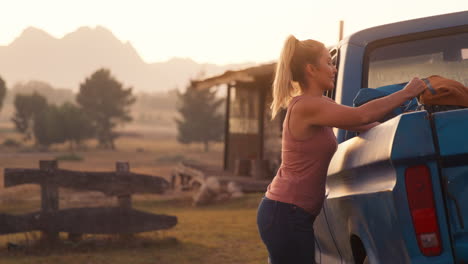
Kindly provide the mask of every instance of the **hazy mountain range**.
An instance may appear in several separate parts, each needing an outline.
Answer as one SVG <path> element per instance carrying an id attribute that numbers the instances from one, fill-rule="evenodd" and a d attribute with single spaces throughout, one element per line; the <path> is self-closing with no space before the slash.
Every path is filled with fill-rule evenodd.
<path id="1" fill-rule="evenodd" d="M 7 46 L 0 46 L 0 75 L 6 82 L 8 87 L 12 87 L 16 82 L 25 82 L 31 80 L 38 80 L 47 82 L 57 88 L 68 88 L 77 91 L 81 83 L 95 71 L 102 67 L 110 68 L 112 74 L 127 87 L 130 86 L 134 87 L 134 91 L 159 92 L 175 88 L 185 88 L 191 78 L 199 76 L 200 72 L 205 72 L 206 76 L 220 74 L 227 70 L 244 68 L 255 64 L 253 63 L 226 65 L 200 64 L 190 59 L 184 58 L 175 58 L 166 62 L 150 63 L 144 62 L 130 43 L 124 43 L 115 37 L 108 29 L 99 26 L 95 28 L 83 27 L 59 39 L 52 36 L 43 30 L 32 27 L 25 29 L 20 36 Z"/>

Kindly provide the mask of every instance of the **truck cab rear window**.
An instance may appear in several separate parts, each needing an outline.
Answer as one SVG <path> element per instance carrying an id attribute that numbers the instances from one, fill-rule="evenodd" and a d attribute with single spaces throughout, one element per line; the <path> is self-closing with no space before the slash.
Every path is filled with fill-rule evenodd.
<path id="1" fill-rule="evenodd" d="M 375 49 L 369 53 L 369 57 L 368 88 L 376 88 L 382 86 L 406 82 L 415 76 L 422 78 L 434 75 L 438 75 L 461 82 L 468 87 L 468 32 L 459 34 L 415 40 L 382 46 Z"/>

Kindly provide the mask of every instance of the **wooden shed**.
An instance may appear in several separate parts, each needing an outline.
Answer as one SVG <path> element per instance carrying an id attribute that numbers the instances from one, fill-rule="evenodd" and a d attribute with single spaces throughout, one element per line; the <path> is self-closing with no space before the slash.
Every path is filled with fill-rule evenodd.
<path id="1" fill-rule="evenodd" d="M 282 123 L 284 119 L 284 112 L 272 121 L 271 118 L 270 105 L 272 101 L 272 85 L 276 63 L 271 63 L 236 71 L 228 71 L 221 75 L 193 82 L 193 89 L 207 89 L 214 87 L 221 89 L 226 89 L 226 110 L 224 161 L 224 169 L 238 175 L 249 175 L 255 178 L 269 179 L 273 177 L 281 161 L 281 141 Z"/>

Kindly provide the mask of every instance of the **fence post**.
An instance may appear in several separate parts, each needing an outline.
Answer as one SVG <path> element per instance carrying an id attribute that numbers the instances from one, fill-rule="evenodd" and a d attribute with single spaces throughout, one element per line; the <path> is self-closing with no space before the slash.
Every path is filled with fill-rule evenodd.
<path id="1" fill-rule="evenodd" d="M 58 167 L 58 164 L 56 160 L 40 160 L 39 163 L 40 170 L 45 171 L 46 173 L 43 183 L 41 183 L 41 209 L 43 213 L 53 213 L 59 209 L 59 197 L 58 186 L 54 180 L 55 174 Z M 59 232 L 51 232 L 45 229 L 42 233 L 42 239 L 49 242 L 56 242 L 59 237 Z"/>
<path id="2" fill-rule="evenodd" d="M 120 195 L 117 197 L 120 208 L 125 209 L 131 209 L 132 207 L 132 202 L 130 193 L 125 195 Z M 130 167 L 128 162 L 116 162 L 116 174 L 117 176 L 122 175 L 124 175 L 130 172 Z M 126 240 L 134 238 L 134 234 L 120 234 L 120 238 Z"/>
<path id="3" fill-rule="evenodd" d="M 128 195 L 119 195 L 118 198 L 118 203 L 121 208 L 129 209 L 132 208 L 131 195 L 127 194 Z M 116 162 L 116 172 L 117 176 L 122 175 L 124 175 L 130 172 L 129 163 L 127 162 Z"/>

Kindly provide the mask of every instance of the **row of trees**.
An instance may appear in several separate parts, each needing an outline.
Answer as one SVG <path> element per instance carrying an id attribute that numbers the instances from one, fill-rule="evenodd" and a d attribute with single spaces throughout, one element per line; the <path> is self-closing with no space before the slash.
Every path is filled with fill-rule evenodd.
<path id="1" fill-rule="evenodd" d="M 59 104 L 49 103 L 46 97 L 35 91 L 24 94 L 16 94 L 13 102 L 15 110 L 12 120 L 17 131 L 22 133 L 24 141 L 33 140 L 36 145 L 47 148 L 52 144 L 68 142 L 71 149 L 80 144 L 85 140 L 91 138 L 97 138 L 100 147 L 115 149 L 114 142 L 118 135 L 115 131 L 117 125 L 131 121 L 130 106 L 135 103 L 136 99 L 132 94 L 132 88 L 126 88 L 112 76 L 108 69 L 99 69 L 86 79 L 80 86 L 79 92 L 76 96 L 76 103 L 66 102 Z M 184 93 L 177 92 L 179 117 L 175 119 L 178 130 L 178 141 L 184 144 L 199 142 L 204 143 L 205 151 L 209 151 L 209 143 L 213 141 L 220 141 L 223 135 L 224 123 L 224 116 L 220 113 L 219 108 L 224 100 L 216 97 L 216 91 L 208 89 L 204 90 L 196 90 L 191 83 Z M 6 93 L 5 83 L 0 77 L 0 109 Z"/>
<path id="2" fill-rule="evenodd" d="M 22 133 L 25 141 L 34 139 L 36 144 L 40 146 L 47 147 L 55 143 L 63 143 L 67 141 L 70 143 L 70 147 L 72 150 L 74 145 L 78 145 L 84 140 L 94 136 L 94 128 L 90 117 L 86 115 L 82 109 L 75 105 L 68 102 L 58 106 L 54 104 L 48 104 L 47 98 L 35 92 L 30 95 L 22 95 L 20 94 L 15 97 L 14 104 L 16 111 L 12 119 L 18 132 Z"/>
<path id="3" fill-rule="evenodd" d="M 112 76 L 108 69 L 98 69 L 80 85 L 80 90 L 76 97 L 76 104 L 67 101 L 61 105 L 49 104 L 44 96 L 37 93 L 29 94 L 17 94 L 14 100 L 15 112 L 12 119 L 17 131 L 23 134 L 25 140 L 35 139 L 35 144 L 46 148 L 55 143 L 63 143 L 68 141 L 72 147 L 86 139 L 95 137 L 98 141 L 100 147 L 115 149 L 114 141 L 118 136 L 114 130 L 117 125 L 132 120 L 129 107 L 135 102 L 135 98 L 132 94 L 132 88 L 126 88 Z"/>

